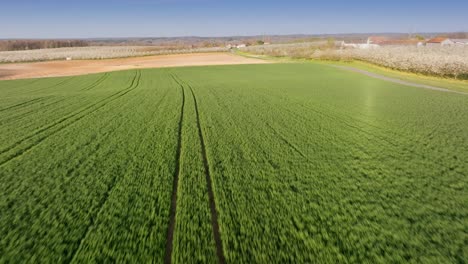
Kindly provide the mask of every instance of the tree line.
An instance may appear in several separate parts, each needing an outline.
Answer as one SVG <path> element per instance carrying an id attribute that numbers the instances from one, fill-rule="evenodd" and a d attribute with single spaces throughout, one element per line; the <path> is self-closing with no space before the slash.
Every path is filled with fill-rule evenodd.
<path id="1" fill-rule="evenodd" d="M 0 51 L 14 51 L 21 50 L 44 49 L 53 48 L 72 47 L 82 47 L 89 46 L 89 42 L 82 40 L 0 40 Z"/>

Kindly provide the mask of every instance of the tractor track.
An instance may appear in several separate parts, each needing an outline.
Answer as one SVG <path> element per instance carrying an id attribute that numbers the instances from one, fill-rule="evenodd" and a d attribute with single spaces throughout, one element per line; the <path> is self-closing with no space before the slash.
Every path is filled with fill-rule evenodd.
<path id="1" fill-rule="evenodd" d="M 140 81 L 141 77 L 141 72 L 137 71 L 133 79 L 131 84 L 128 88 L 123 90 L 116 93 L 75 113 L 70 115 L 42 128 L 30 135 L 18 141 L 9 147 L 0 151 L 0 155 L 5 154 L 24 142 L 34 137 L 39 135 L 39 138 L 34 141 L 34 142 L 10 155 L 5 159 L 0 162 L 0 167 L 12 160 L 23 155 L 25 153 L 36 146 L 44 140 L 53 135 L 59 132 L 82 119 L 90 114 L 95 112 L 105 106 L 109 103 L 125 95 L 139 86 Z M 40 136 L 40 135 L 44 132 L 65 122 L 77 116 L 79 116 L 71 121 L 71 122 L 60 127 L 56 130 L 50 133 L 45 135 Z M 92 110 L 86 113 L 85 112 L 91 109 Z M 83 112 L 84 114 L 80 116 Z"/>
<path id="2" fill-rule="evenodd" d="M 211 215 L 211 222 L 216 246 L 216 250 L 218 258 L 219 263 L 224 264 L 226 262 L 223 250 L 221 236 L 219 227 L 218 216 L 213 189 L 213 184 L 209 166 L 207 155 L 206 146 L 202 130 L 199 111 L 197 100 L 195 95 L 191 86 L 187 84 L 187 85 L 191 92 L 194 102 L 197 122 L 198 132 L 201 144 L 203 160 L 204 169 L 206 178 L 209 200 Z"/>
<path id="3" fill-rule="evenodd" d="M 186 86 L 190 91 L 194 102 L 196 117 L 198 131 L 198 135 L 200 140 L 201 148 L 201 152 L 203 161 L 204 171 L 207 187 L 209 202 L 211 217 L 211 223 L 215 242 L 216 250 L 217 257 L 220 264 L 225 264 L 226 262 L 223 250 L 222 243 L 219 226 L 218 218 L 218 214 L 216 208 L 216 204 L 213 189 L 213 185 L 207 155 L 205 142 L 202 130 L 198 105 L 193 89 L 190 85 L 183 81 L 177 76 L 170 74 L 174 80 L 182 89 Z M 168 263 L 166 258 L 166 264 L 170 264 L 170 258 Z"/>
<path id="4" fill-rule="evenodd" d="M 14 116 L 9 116 L 9 118 L 2 120 L 0 120 L 0 124 L 8 122 L 11 120 L 14 120 L 13 124 L 14 123 L 16 122 L 21 123 L 22 119 L 28 116 L 32 113 L 34 112 L 37 114 L 38 114 L 37 109 L 32 109 L 23 113 L 19 113 L 18 115 Z M 57 100 L 41 106 L 42 110 L 50 110 L 46 108 L 49 107 L 55 104 L 57 104 L 68 99 L 69 98 L 63 98 Z"/>
<path id="5" fill-rule="evenodd" d="M 318 108 L 300 104 L 297 105 L 305 110 L 311 111 L 327 119 L 332 120 L 337 124 L 347 127 L 353 130 L 362 135 L 373 138 L 394 149 L 400 149 L 405 152 L 421 158 L 424 159 L 423 160 L 427 158 L 422 154 L 406 147 L 401 146 L 389 139 L 386 135 L 391 134 L 403 138 L 407 138 L 408 136 L 400 133 L 387 130 L 378 126 L 372 125 L 351 116 L 346 117 L 357 122 L 355 123 L 366 125 L 373 128 L 378 129 L 380 134 L 370 132 L 363 128 L 358 125 L 350 123 L 349 120 L 327 108 Z M 283 106 L 281 106 L 284 110 L 284 112 L 288 112 L 292 115 L 298 116 L 305 120 L 308 122 L 313 121 L 309 118 L 305 116 L 295 114 L 290 112 L 290 110 Z M 432 163 L 446 169 L 451 169 L 447 165 L 442 163 L 435 159 Z M 262 91 L 257 93 L 259 94 L 266 95 Z M 458 174 L 462 177 L 464 175 Z"/>
<path id="6" fill-rule="evenodd" d="M 270 123 L 265 123 L 266 126 L 270 128 L 270 130 L 272 130 L 276 137 L 280 139 L 293 150 L 297 153 L 303 158 L 307 160 L 308 160 L 307 156 L 295 145 L 291 142 L 283 135 L 269 124 Z"/>
<path id="7" fill-rule="evenodd" d="M 75 76 L 71 76 L 73 77 L 69 77 L 62 81 L 58 83 L 51 86 L 43 87 L 45 88 L 40 88 L 36 90 L 30 91 L 32 92 L 36 92 L 48 89 L 54 88 L 65 84 L 71 81 L 75 78 L 77 77 Z"/>
<path id="8" fill-rule="evenodd" d="M 48 98 L 48 96 L 44 96 L 46 97 L 41 97 L 30 100 L 11 106 L 1 109 L 0 108 L 0 112 L 6 111 L 14 108 L 31 104 L 42 101 Z"/>
<path id="9" fill-rule="evenodd" d="M 118 126 L 113 129 L 102 134 L 101 133 L 102 138 L 98 141 L 93 142 L 98 144 L 94 145 L 94 150 L 92 151 L 83 158 L 83 157 L 79 159 L 78 163 L 79 165 L 69 169 L 68 170 L 66 174 L 67 180 L 65 180 L 62 184 L 64 185 L 69 183 L 74 176 L 77 176 L 77 171 L 83 167 L 88 164 L 88 162 L 98 151 L 102 146 L 101 142 L 102 143 L 106 141 L 106 139 L 110 138 L 111 135 L 115 133 L 116 129 L 121 128 L 125 123 L 123 120 Z M 167 96 L 169 92 L 170 91 L 166 91 L 162 96 L 155 106 L 159 106 Z M 115 120 L 111 119 L 109 119 L 104 126 L 107 128 L 111 123 L 115 122 Z M 22 194 L 18 195 L 20 198 L 22 195 L 26 195 L 23 191 Z M 116 106 L 117 109 L 121 106 Z M 76 151 L 78 153 L 82 151 Z"/>
<path id="10" fill-rule="evenodd" d="M 109 74 L 110 73 L 105 73 L 105 74 L 92 84 L 81 90 L 82 91 L 87 91 L 92 89 L 96 87 L 102 83 L 108 78 Z"/>
<path id="11" fill-rule="evenodd" d="M 164 263 L 170 264 L 172 260 L 173 242 L 176 221 L 177 203 L 177 197 L 178 185 L 180 173 L 180 165 L 182 145 L 182 137 L 183 125 L 185 102 L 185 96 L 184 87 L 177 81 L 173 75 L 170 76 L 174 79 L 181 89 L 182 98 L 181 111 L 178 127 L 178 140 L 176 154 L 176 165 L 174 173 L 173 188 L 171 200 L 170 217 L 167 236 L 166 243 L 166 247 Z"/>
<path id="12" fill-rule="evenodd" d="M 79 240 L 78 246 L 74 249 L 71 255 L 70 263 L 73 263 L 81 248 L 83 243 L 91 232 L 96 223 L 98 218 L 101 213 L 111 194 L 113 189 L 119 184 L 120 180 L 124 178 L 127 173 L 124 173 L 120 179 L 116 176 L 113 177 L 109 186 L 104 195 L 98 204 L 96 212 L 92 218 L 91 216 L 91 220 L 82 236 Z M 160 105 L 166 97 L 169 91 L 168 89 L 164 94 L 159 100 L 156 104 L 156 107 Z M 149 130 L 146 126 L 144 131 Z M 180 154 L 179 157 L 180 160 Z"/>

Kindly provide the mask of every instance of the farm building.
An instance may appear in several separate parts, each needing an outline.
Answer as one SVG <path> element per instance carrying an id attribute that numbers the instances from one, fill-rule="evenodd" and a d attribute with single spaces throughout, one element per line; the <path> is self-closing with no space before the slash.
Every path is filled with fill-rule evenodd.
<path id="1" fill-rule="evenodd" d="M 455 44 L 452 40 L 447 38 L 441 37 L 435 37 L 437 38 L 433 38 L 427 41 L 426 44 L 428 46 L 450 46 Z"/>

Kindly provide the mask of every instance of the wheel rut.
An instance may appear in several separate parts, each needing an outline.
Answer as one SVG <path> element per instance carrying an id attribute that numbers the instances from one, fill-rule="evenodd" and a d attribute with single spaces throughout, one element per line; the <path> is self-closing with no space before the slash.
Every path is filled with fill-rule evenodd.
<path id="1" fill-rule="evenodd" d="M 170 217 L 167 236 L 166 240 L 166 244 L 165 259 L 163 263 L 170 264 L 172 260 L 173 243 L 176 220 L 177 204 L 177 196 L 178 186 L 180 171 L 180 165 L 182 145 L 182 135 L 184 115 L 185 101 L 185 93 L 184 88 L 171 74 L 171 76 L 176 82 L 179 86 L 181 90 L 182 99 L 181 110 L 178 126 L 178 138 L 176 154 L 176 167 L 174 172 L 173 181 L 173 187 L 171 201 L 170 213 Z"/>
<path id="2" fill-rule="evenodd" d="M 82 90 L 82 91 L 89 90 L 90 90 L 96 87 L 102 83 L 108 78 L 109 74 L 110 73 L 105 73 L 105 74 L 92 84 L 88 86 L 83 89 Z"/>
<path id="3" fill-rule="evenodd" d="M 61 86 L 67 84 L 72 81 L 72 80 L 76 78 L 76 76 L 71 76 L 73 77 L 69 77 L 62 81 L 56 84 L 42 88 L 35 90 L 34 90 L 31 92 L 36 92 L 45 90 Z"/>
<path id="4" fill-rule="evenodd" d="M 216 251 L 218 258 L 219 263 L 224 264 L 226 262 L 223 250 L 221 236 L 219 226 L 218 218 L 218 214 L 216 208 L 216 204 L 213 189 L 213 184 L 211 175 L 207 156 L 206 145 L 203 134 L 202 129 L 198 105 L 195 94 L 191 86 L 187 85 L 192 95 L 194 101 L 198 131 L 199 136 L 201 144 L 203 160 L 204 169 L 205 173 L 210 206 L 211 216 L 211 221 L 216 247 Z"/>
<path id="5" fill-rule="evenodd" d="M 11 106 L 1 109 L 0 108 L 0 112 L 1 112 L 16 108 L 16 107 L 25 106 L 32 104 L 48 99 L 48 97 L 39 97 L 34 99 Z"/>
<path id="6" fill-rule="evenodd" d="M 188 84 L 180 79 L 177 75 L 171 74 L 171 76 L 176 83 L 181 87 L 183 92 L 185 88 L 189 89 L 194 102 L 198 134 L 200 141 L 203 164 L 207 187 L 209 202 L 211 218 L 211 222 L 218 261 L 220 264 L 225 264 L 226 262 L 223 250 L 222 243 L 219 226 L 218 218 L 218 214 L 216 208 L 216 204 L 213 189 L 213 185 L 207 156 L 206 145 L 202 130 L 198 105 L 195 94 L 192 87 Z M 172 251 L 172 239 L 174 238 L 168 236 L 167 244 L 168 246 L 166 249 L 170 248 Z M 166 256 L 165 263 L 167 264 L 171 263 L 171 257 L 166 250 Z M 171 216 L 171 225 L 175 225 L 175 215 L 173 219 Z M 174 230 L 170 228 L 171 231 L 174 232 Z"/>

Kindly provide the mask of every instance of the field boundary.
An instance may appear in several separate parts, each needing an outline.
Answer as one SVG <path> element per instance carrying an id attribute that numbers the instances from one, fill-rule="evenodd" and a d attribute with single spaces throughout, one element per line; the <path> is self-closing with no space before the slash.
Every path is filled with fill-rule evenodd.
<path id="1" fill-rule="evenodd" d="M 191 92 L 194 102 L 197 122 L 198 132 L 200 140 L 202 151 L 204 170 L 205 168 L 205 174 L 207 185 L 211 215 L 211 219 L 217 254 L 219 263 L 221 264 L 225 264 L 226 262 L 223 250 L 221 237 L 219 228 L 218 215 L 216 208 L 216 204 L 214 196 L 212 180 L 208 161 L 205 142 L 201 126 L 199 110 L 195 94 L 191 86 L 187 84 L 187 85 Z"/>
<path id="2" fill-rule="evenodd" d="M 174 173 L 173 187 L 171 200 L 170 217 L 167 236 L 166 242 L 166 246 L 165 257 L 164 263 L 169 264 L 172 262 L 173 241 L 176 221 L 177 203 L 177 199 L 178 185 L 180 173 L 180 163 L 182 151 L 182 140 L 183 126 L 185 103 L 185 95 L 184 88 L 175 78 L 171 73 L 171 76 L 178 85 L 180 86 L 181 90 L 182 97 L 181 112 L 178 127 L 178 140 L 176 154 L 176 165 Z"/>

